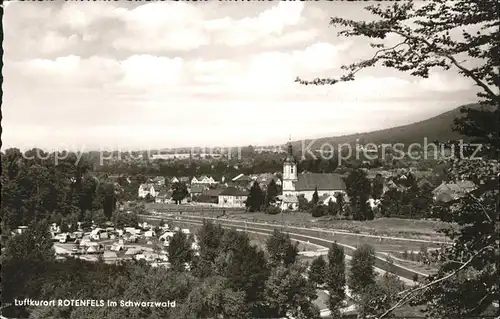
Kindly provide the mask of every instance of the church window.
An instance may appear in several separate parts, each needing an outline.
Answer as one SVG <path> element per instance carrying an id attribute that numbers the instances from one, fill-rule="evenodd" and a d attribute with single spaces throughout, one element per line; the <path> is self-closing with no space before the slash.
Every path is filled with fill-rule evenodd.
<path id="1" fill-rule="evenodd" d="M 294 172 L 294 169 L 292 165 L 291 170 L 291 174 L 295 173 Z"/>

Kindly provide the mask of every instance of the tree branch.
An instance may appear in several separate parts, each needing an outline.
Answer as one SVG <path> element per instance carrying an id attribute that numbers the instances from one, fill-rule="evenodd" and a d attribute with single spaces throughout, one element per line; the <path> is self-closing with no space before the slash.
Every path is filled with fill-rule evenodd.
<path id="1" fill-rule="evenodd" d="M 469 265 L 479 254 L 488 249 L 495 249 L 491 245 L 487 245 L 481 249 L 476 253 L 466 262 L 461 266 L 455 270 L 451 273 L 439 279 L 433 281 L 423 286 L 403 291 L 397 294 L 400 295 L 407 292 L 397 303 L 382 314 L 377 318 L 379 319 L 383 318 L 396 309 L 402 306 L 408 302 L 416 297 L 415 292 L 421 291 L 439 283 L 448 279 L 455 275 L 460 271 Z"/>
<path id="2" fill-rule="evenodd" d="M 489 215 L 484 207 L 479 201 L 472 193 L 468 193 L 468 194 L 480 207 L 484 214 L 487 218 L 490 223 L 493 223 L 493 221 L 491 217 Z"/>
<path id="3" fill-rule="evenodd" d="M 405 38 L 421 42 L 425 44 L 430 48 L 434 50 L 433 52 L 439 56 L 444 57 L 450 60 L 453 65 L 454 65 L 468 76 L 472 78 L 475 82 L 487 92 L 487 94 L 492 96 L 494 98 L 498 100 L 499 96 L 493 92 L 490 88 L 477 77 L 473 72 L 466 68 L 457 61 L 456 58 L 443 51 L 436 50 L 436 47 L 427 40 L 419 37 L 412 36 L 403 32 L 391 29 L 384 29 L 383 31 L 395 33 Z"/>

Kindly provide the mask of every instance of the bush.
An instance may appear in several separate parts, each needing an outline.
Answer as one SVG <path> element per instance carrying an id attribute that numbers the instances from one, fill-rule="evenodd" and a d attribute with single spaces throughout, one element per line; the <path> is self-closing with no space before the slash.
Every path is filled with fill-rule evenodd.
<path id="1" fill-rule="evenodd" d="M 312 212 L 312 217 L 321 217 L 325 215 L 325 207 L 322 205 L 317 205 L 312 209 L 311 214 Z"/>
<path id="2" fill-rule="evenodd" d="M 266 213 L 272 215 L 276 215 L 281 213 L 281 209 L 279 207 L 275 206 L 268 206 L 266 210 Z"/>

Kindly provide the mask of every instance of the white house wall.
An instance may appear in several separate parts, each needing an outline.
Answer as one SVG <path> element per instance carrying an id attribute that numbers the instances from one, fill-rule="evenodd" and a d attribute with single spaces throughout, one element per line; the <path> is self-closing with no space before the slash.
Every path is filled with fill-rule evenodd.
<path id="1" fill-rule="evenodd" d="M 227 196 L 221 195 L 223 196 L 219 196 L 219 206 L 222 207 L 237 207 L 241 208 L 245 207 L 245 202 L 247 198 L 247 196 Z"/>
<path id="2" fill-rule="evenodd" d="M 286 196 L 295 196 L 304 195 L 305 199 L 306 199 L 311 202 L 315 190 L 310 190 L 306 191 L 283 191 L 283 195 Z M 318 194 L 320 198 L 323 194 L 327 194 L 331 196 L 335 196 L 339 192 L 344 194 L 346 193 L 342 190 L 318 190 Z"/>

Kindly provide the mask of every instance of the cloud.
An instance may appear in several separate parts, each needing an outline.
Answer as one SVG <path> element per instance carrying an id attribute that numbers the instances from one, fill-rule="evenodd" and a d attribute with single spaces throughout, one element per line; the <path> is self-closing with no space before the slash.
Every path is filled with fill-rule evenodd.
<path id="1" fill-rule="evenodd" d="M 117 49 L 124 49 L 136 52 L 146 52 L 173 51 L 177 50 L 184 51 L 195 49 L 201 46 L 209 44 L 210 39 L 208 35 L 201 26 L 204 19 L 202 10 L 195 6 L 182 2 L 156 2 L 143 5 L 131 10 L 122 10 L 116 11 L 120 20 L 124 22 L 125 26 L 122 36 L 118 36 L 113 42 L 113 46 Z"/>
<path id="2" fill-rule="evenodd" d="M 178 84 L 182 81 L 183 63 L 183 59 L 178 57 L 172 59 L 163 57 L 158 57 L 150 55 L 135 55 L 121 62 L 121 66 L 124 73 L 123 84 L 133 87 L 146 87 Z"/>
<path id="3" fill-rule="evenodd" d="M 228 17 L 206 21 L 205 25 L 205 29 L 216 34 L 216 42 L 222 44 L 232 47 L 245 46 L 267 38 L 270 35 L 281 35 L 286 27 L 293 26 L 299 24 L 304 6 L 302 2 L 296 1 L 291 2 L 280 2 L 269 9 L 265 10 L 255 17 L 249 17 L 241 19 L 233 19 Z"/>
<path id="4" fill-rule="evenodd" d="M 419 81 L 419 85 L 420 85 L 422 89 L 433 92 L 457 92 L 461 91 L 470 90 L 473 88 L 474 84 L 473 80 L 462 77 L 457 76 L 453 76 L 448 73 L 447 74 L 436 72 L 430 74 L 428 78 L 423 79 Z"/>
<path id="5" fill-rule="evenodd" d="M 340 67 L 372 53 L 366 51 L 367 43 L 335 36 L 328 24 L 325 5 L 293 1 L 274 3 L 263 2 L 241 5 L 176 2 L 97 2 L 91 6 L 74 2 L 17 3 L 9 6 L 4 17 L 5 31 L 3 124 L 8 145 L 33 141 L 37 143 L 88 141 L 131 143 L 138 147 L 147 142 L 160 146 L 212 143 L 238 144 L 242 141 L 281 142 L 291 133 L 296 137 L 367 130 L 399 124 L 426 110 L 430 115 L 433 108 L 450 109 L 470 100 L 472 83 L 453 73 L 432 73 L 429 79 L 411 78 L 406 74 L 379 67 L 360 72 L 356 81 L 328 86 L 301 86 L 293 81 L 298 76 L 308 79 L 341 75 Z M 340 3 L 331 4 L 339 12 L 353 15 L 360 8 Z M 20 128 L 27 130 L 27 134 L 15 135 Z M 254 132 L 256 123 L 263 128 Z"/>

